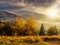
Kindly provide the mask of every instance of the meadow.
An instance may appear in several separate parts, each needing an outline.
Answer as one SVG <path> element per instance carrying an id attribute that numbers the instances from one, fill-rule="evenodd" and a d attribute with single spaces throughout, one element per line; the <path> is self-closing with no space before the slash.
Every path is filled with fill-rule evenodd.
<path id="1" fill-rule="evenodd" d="M 48 43 L 48 41 L 54 41 L 52 40 L 56 41 L 60 41 L 60 35 L 59 37 L 57 36 L 9 36 L 11 37 L 7 36 L 0 36 L 0 45 L 59 45 L 57 44 Z"/>

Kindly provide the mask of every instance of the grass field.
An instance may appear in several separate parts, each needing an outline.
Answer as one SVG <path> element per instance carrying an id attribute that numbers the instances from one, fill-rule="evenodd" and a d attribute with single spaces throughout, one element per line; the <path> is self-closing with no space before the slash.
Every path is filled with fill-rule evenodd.
<path id="1" fill-rule="evenodd" d="M 56 40 L 54 39 L 60 40 L 60 35 L 59 37 L 55 36 L 9 36 L 11 37 L 7 36 L 0 36 L 0 45 L 53 45 L 44 41 L 52 40 Z M 56 45 L 57 45 L 57 44 L 56 43 Z"/>

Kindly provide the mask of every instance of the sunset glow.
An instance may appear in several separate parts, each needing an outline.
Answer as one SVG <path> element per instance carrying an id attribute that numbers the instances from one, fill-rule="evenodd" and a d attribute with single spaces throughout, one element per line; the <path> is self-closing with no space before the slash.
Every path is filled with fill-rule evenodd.
<path id="1" fill-rule="evenodd" d="M 58 13 L 57 9 L 48 9 L 47 12 L 48 17 L 51 18 L 56 18 Z"/>

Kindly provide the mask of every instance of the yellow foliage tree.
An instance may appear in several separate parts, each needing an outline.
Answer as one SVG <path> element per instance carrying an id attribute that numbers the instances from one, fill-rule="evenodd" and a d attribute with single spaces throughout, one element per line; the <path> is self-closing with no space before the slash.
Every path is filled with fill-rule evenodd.
<path id="1" fill-rule="evenodd" d="M 20 28 L 24 27 L 24 19 L 22 18 L 16 18 L 14 22 L 15 22 L 15 26 Z"/>
<path id="2" fill-rule="evenodd" d="M 36 31 L 36 24 L 35 19 L 34 21 L 32 17 L 28 17 L 26 22 L 27 28 L 27 32 L 25 32 L 29 35 L 34 35 L 34 31 Z"/>
<path id="3" fill-rule="evenodd" d="M 14 22 L 16 31 L 18 31 L 19 34 L 19 32 L 23 32 L 25 25 L 24 19 L 22 18 L 16 18 Z M 22 34 L 23 33 L 21 33 L 21 34 Z"/>

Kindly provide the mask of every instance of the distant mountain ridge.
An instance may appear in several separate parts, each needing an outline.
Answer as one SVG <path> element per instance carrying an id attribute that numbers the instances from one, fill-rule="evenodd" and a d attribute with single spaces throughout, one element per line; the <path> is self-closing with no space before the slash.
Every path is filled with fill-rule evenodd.
<path id="1" fill-rule="evenodd" d="M 17 17 L 19 17 L 21 16 L 13 13 L 11 13 L 7 11 L 0 11 L 0 20 L 11 20 Z"/>
<path id="2" fill-rule="evenodd" d="M 15 12 L 22 15 L 22 17 L 26 19 L 26 18 L 30 16 L 31 17 L 32 17 L 36 20 L 41 20 L 39 19 L 43 20 L 45 18 L 46 19 L 47 18 L 46 15 L 40 13 L 40 14 L 35 12 L 23 11 L 17 11 L 19 12 Z"/>
<path id="3" fill-rule="evenodd" d="M 42 20 L 46 19 L 46 16 L 44 14 L 40 14 L 38 13 L 25 11 L 21 11 L 14 13 L 13 13 L 6 11 L 0 11 L 0 20 L 13 20 L 17 17 L 20 18 L 20 17 L 24 18 L 25 21 L 28 17 L 31 17 L 35 20 Z"/>

